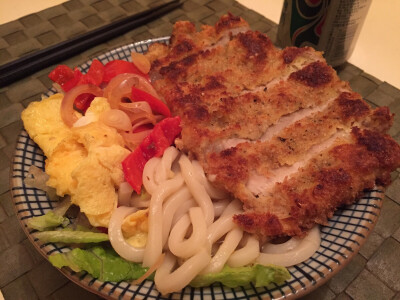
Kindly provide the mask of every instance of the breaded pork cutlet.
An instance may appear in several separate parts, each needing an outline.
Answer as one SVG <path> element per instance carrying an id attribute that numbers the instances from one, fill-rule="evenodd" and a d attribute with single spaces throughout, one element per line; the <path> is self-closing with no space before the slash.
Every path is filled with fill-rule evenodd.
<path id="1" fill-rule="evenodd" d="M 215 26 L 205 26 L 198 33 L 191 22 L 176 22 L 169 45 L 152 44 L 147 55 L 152 63 L 152 75 L 156 89 L 169 105 L 173 114 L 182 117 L 182 137 L 179 148 L 199 160 L 208 176 L 215 184 L 224 188 L 243 202 L 244 213 L 234 217 L 235 221 L 247 231 L 265 236 L 301 236 L 315 224 L 325 224 L 339 206 L 352 203 L 367 189 L 373 188 L 375 184 L 386 186 L 390 183 L 390 172 L 400 166 L 400 146 L 389 136 L 385 134 L 392 124 L 393 116 L 386 107 L 373 109 L 345 82 L 339 79 L 334 69 L 327 65 L 321 53 L 308 47 L 302 48 L 289 47 L 281 50 L 275 47 L 267 36 L 259 32 L 250 30 L 248 24 L 241 18 L 229 14 L 221 17 Z"/>

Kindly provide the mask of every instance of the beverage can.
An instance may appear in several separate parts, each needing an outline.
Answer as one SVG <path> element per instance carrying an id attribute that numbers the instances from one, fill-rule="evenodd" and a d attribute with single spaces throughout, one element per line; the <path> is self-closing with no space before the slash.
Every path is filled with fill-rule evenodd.
<path id="1" fill-rule="evenodd" d="M 344 63 L 351 55 L 365 19 L 372 0 L 285 0 L 283 7 L 279 25 L 277 39 L 280 47 L 293 46 L 299 47 L 310 46 L 324 52 L 324 56 L 328 63 L 333 66 L 338 66 Z"/>

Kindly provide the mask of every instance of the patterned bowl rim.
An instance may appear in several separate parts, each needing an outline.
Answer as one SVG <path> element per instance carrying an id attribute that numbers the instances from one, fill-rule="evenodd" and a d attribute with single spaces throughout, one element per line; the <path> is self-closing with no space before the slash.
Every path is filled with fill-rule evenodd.
<path id="1" fill-rule="evenodd" d="M 180 292 L 171 294 L 167 299 L 195 299 L 250 299 L 254 298 L 271 299 L 294 299 L 304 296 L 328 281 L 334 275 L 345 267 L 358 252 L 374 227 L 380 213 L 384 192 L 383 187 L 376 187 L 372 190 L 366 192 L 355 204 L 339 209 L 335 213 L 326 226 L 320 226 L 322 241 L 319 249 L 311 258 L 304 262 L 288 268 L 293 277 L 280 286 L 276 285 L 260 288 L 251 287 L 246 289 L 242 287 L 233 289 L 217 284 L 204 288 L 196 288 L 187 287 Z M 35 164 L 44 169 L 44 155 L 23 129 L 18 139 L 10 171 L 10 189 L 14 204 L 15 211 L 21 226 L 30 241 L 39 253 L 47 259 L 51 253 L 70 251 L 67 246 L 52 243 L 42 244 L 31 235 L 33 231 L 28 229 L 26 225 L 26 219 L 33 216 L 42 214 L 53 207 L 43 191 L 25 187 L 23 180 L 30 164 Z M 154 282 L 146 280 L 138 286 L 131 285 L 127 282 L 116 283 L 99 281 L 86 273 L 78 274 L 67 268 L 62 268 L 60 271 L 70 280 L 89 291 L 108 299 L 132 299 L 163 298 L 155 289 Z M 157 42 L 168 43 L 170 37 L 161 37 L 121 46 L 95 57 L 101 61 L 106 62 L 113 59 L 121 59 L 130 60 L 130 52 L 134 50 L 138 52 L 145 52 L 150 44 Z M 78 67 L 84 72 L 90 67 L 90 59 Z M 32 203 L 39 206 L 40 214 L 33 213 Z M 55 89 L 50 89 L 46 96 L 55 93 Z M 33 203 L 30 197 L 35 197 Z M 27 157 L 27 153 L 33 157 Z M 44 208 L 40 206 L 46 204 Z"/>

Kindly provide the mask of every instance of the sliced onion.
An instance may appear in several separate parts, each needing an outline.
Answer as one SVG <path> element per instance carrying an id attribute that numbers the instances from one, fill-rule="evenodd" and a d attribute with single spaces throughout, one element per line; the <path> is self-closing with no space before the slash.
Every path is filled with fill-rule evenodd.
<path id="1" fill-rule="evenodd" d="M 119 185 L 118 194 L 118 202 L 119 206 L 130 206 L 130 201 L 133 191 L 133 189 L 131 185 L 127 182 L 123 182 Z"/>
<path id="2" fill-rule="evenodd" d="M 152 114 L 152 111 L 149 104 L 147 102 L 141 101 L 137 101 L 139 102 L 121 103 L 120 103 L 118 108 L 119 108 L 126 112 L 130 112 L 135 114 L 144 113 Z"/>
<path id="3" fill-rule="evenodd" d="M 146 119 L 138 119 L 133 121 L 132 129 L 132 133 L 133 132 L 139 127 L 143 125 L 149 124 L 153 124 L 153 126 L 156 122 L 157 121 L 149 118 L 144 118 Z"/>
<path id="4" fill-rule="evenodd" d="M 125 142 L 125 145 L 132 151 L 136 149 L 138 145 L 142 142 L 144 138 L 148 136 L 152 130 L 145 130 L 135 133 L 131 133 L 121 132 L 121 134 Z"/>
<path id="5" fill-rule="evenodd" d="M 137 211 L 137 208 L 121 206 L 114 210 L 111 216 L 109 225 L 108 230 L 108 234 L 111 244 L 114 249 L 120 256 L 129 261 L 136 262 L 142 262 L 145 248 L 138 248 L 134 247 L 126 242 L 123 236 L 121 228 L 124 218 L 129 215 Z"/>
<path id="6" fill-rule="evenodd" d="M 116 109 L 112 109 L 102 113 L 100 117 L 100 120 L 105 124 L 116 129 L 126 131 L 130 131 L 132 127 L 131 121 L 129 117 L 124 111 Z"/>
<path id="7" fill-rule="evenodd" d="M 75 115 L 75 111 L 73 107 L 75 99 L 80 95 L 85 93 L 92 94 L 97 97 L 102 97 L 103 93 L 102 89 L 94 85 L 90 84 L 86 84 L 82 85 L 78 85 L 73 88 L 64 95 L 61 105 L 61 115 L 62 119 L 67 126 L 72 127 L 77 120 L 77 116 Z"/>
<path id="8" fill-rule="evenodd" d="M 109 101 L 111 108 L 119 109 L 119 105 L 124 98 L 129 98 L 130 100 L 131 94 L 132 86 L 142 90 L 154 96 L 155 97 L 159 98 L 157 93 L 149 82 L 143 77 L 139 75 L 130 73 L 124 73 L 116 76 L 112 79 L 107 86 L 104 91 L 104 95 Z"/>
<path id="9" fill-rule="evenodd" d="M 140 53 L 135 52 L 131 52 L 131 56 L 133 64 L 139 69 L 142 73 L 147 74 L 149 73 L 151 66 L 150 62 L 147 58 L 147 57 Z"/>
<path id="10" fill-rule="evenodd" d="M 165 257 L 165 253 L 162 253 L 156 261 L 142 276 L 135 280 L 130 284 L 134 285 L 138 285 L 144 281 L 146 279 L 161 266 L 163 262 Z"/>
<path id="11" fill-rule="evenodd" d="M 158 120 L 156 116 L 150 111 L 150 112 L 146 111 L 147 109 L 145 104 L 144 106 L 144 104 L 140 106 L 130 105 L 131 104 L 136 104 L 134 103 L 121 103 L 120 107 L 129 117 L 132 124 L 132 130 L 130 131 L 133 131 L 138 127 L 145 124 L 151 124 L 155 125 Z"/>

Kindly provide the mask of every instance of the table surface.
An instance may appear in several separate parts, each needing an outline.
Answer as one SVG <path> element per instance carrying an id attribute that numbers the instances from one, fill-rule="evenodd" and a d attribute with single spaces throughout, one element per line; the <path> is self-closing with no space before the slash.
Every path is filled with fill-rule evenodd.
<path id="1" fill-rule="evenodd" d="M 63 275 L 50 265 L 30 244 L 21 228 L 15 213 L 9 189 L 9 173 L 17 136 L 22 128 L 20 113 L 30 102 L 39 100 L 41 96 L 52 84 L 46 76 L 53 67 L 48 67 L 26 78 L 0 89 L 0 289 L 6 300 L 17 299 L 102 299 L 66 279 Z M 398 170 L 392 173 L 393 184 L 387 189 L 379 220 L 367 241 L 349 264 L 325 284 L 309 294 L 303 299 L 400 299 L 400 178 Z M 130 15 L 164 1 L 160 0 L 72 0 L 4 24 L 0 26 L 0 64 L 72 37 L 122 17 Z M 183 6 L 157 20 L 68 59 L 64 63 L 74 67 L 101 53 L 122 45 L 151 38 L 170 35 L 172 24 L 178 20 L 190 20 L 197 24 L 214 24 L 221 15 L 229 11 L 246 19 L 252 28 L 265 33 L 275 42 L 277 27 L 276 23 L 232 0 L 187 0 Z M 366 72 L 354 65 L 347 63 L 338 70 L 339 76 L 350 83 L 351 87 L 362 95 L 367 102 L 374 106 L 388 106 L 396 115 L 395 122 L 389 133 L 400 143 L 400 90 Z M 377 272 L 374 266 L 378 266 L 386 272 Z"/>

